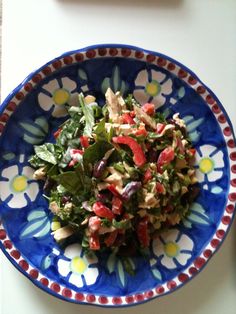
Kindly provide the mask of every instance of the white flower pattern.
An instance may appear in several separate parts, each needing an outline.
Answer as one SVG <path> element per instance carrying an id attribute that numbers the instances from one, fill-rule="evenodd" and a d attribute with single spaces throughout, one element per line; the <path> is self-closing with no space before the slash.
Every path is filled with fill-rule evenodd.
<path id="1" fill-rule="evenodd" d="M 34 201 L 38 195 L 39 189 L 38 183 L 36 183 L 36 180 L 33 180 L 33 175 L 34 171 L 31 167 L 27 166 L 21 167 L 23 166 L 17 164 L 6 168 L 2 170 L 1 174 L 0 183 L 0 197 L 3 202 L 6 202 L 9 207 L 14 208 L 21 208 L 26 206 L 30 201 Z"/>
<path id="2" fill-rule="evenodd" d="M 64 254 L 64 258 L 59 259 L 57 264 L 59 273 L 64 277 L 68 277 L 68 281 L 72 284 L 80 288 L 80 287 L 92 285 L 95 283 L 99 274 L 96 264 L 98 260 L 94 254 L 92 257 L 85 256 L 82 249 L 80 245 L 76 243 L 68 246 L 65 250 Z"/>
<path id="3" fill-rule="evenodd" d="M 163 266 L 169 269 L 175 269 L 180 265 L 185 266 L 190 258 L 191 258 L 194 245 L 193 241 L 185 234 L 181 233 L 178 229 L 172 229 L 165 232 L 158 238 L 154 240 L 152 246 L 154 254 Z"/>
<path id="4" fill-rule="evenodd" d="M 135 80 L 135 88 L 133 92 L 134 97 L 139 103 L 143 104 L 147 102 L 151 102 L 155 104 L 157 109 L 158 108 L 165 104 L 167 94 L 168 96 L 172 91 L 172 80 L 169 78 L 167 78 L 167 75 L 159 71 L 156 71 L 152 69 L 150 70 L 141 70 L 138 74 Z"/>
<path id="5" fill-rule="evenodd" d="M 38 96 L 39 104 L 43 110 L 48 111 L 53 107 L 52 116 L 55 117 L 63 117 L 68 114 L 66 109 L 65 104 L 73 105 L 76 99 L 77 94 L 76 89 L 76 83 L 72 80 L 67 77 L 64 77 L 59 79 L 53 79 L 48 83 L 43 85 L 41 91 Z"/>
<path id="6" fill-rule="evenodd" d="M 213 182 L 221 178 L 223 174 L 224 167 L 223 152 L 218 149 L 217 147 L 211 145 L 205 144 L 207 145 L 200 146 L 197 152 L 196 153 L 196 174 L 197 178 L 200 183 L 205 182 Z"/>

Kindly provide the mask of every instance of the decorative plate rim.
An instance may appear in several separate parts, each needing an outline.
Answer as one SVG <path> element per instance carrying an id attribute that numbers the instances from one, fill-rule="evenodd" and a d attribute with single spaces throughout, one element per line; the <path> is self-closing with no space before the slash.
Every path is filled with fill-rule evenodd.
<path id="1" fill-rule="evenodd" d="M 114 44 L 96 44 L 79 49 L 66 52 L 44 64 L 44 65 L 32 72 L 5 98 L 0 107 L 0 137 L 10 116 L 28 93 L 43 79 L 58 69 L 65 67 L 71 64 L 95 58 L 114 57 L 121 57 L 134 59 L 157 65 L 166 69 L 173 73 L 183 80 L 201 96 L 209 107 L 217 120 L 222 130 L 227 147 L 227 152 L 231 169 L 234 160 L 229 154 L 236 153 L 235 146 L 235 137 L 231 121 L 223 106 L 215 94 L 200 80 L 196 74 L 183 64 L 164 54 L 157 52 L 130 45 Z M 36 286 L 54 296 L 63 300 L 79 304 L 85 304 L 109 307 L 123 307 L 133 305 L 137 305 L 170 293 L 178 289 L 191 280 L 198 273 L 204 268 L 211 258 L 219 249 L 226 237 L 232 224 L 235 213 L 236 192 L 232 192 L 233 188 L 229 183 L 228 199 L 220 222 L 214 235 L 198 257 L 176 277 L 160 286 L 157 286 L 152 289 L 139 293 L 126 296 L 114 296 L 98 295 L 76 292 L 61 285 L 40 274 L 40 270 L 32 268 L 15 247 L 8 237 L 0 219 L 0 248 L 11 263 Z M 236 176 L 231 170 L 231 179 Z"/>

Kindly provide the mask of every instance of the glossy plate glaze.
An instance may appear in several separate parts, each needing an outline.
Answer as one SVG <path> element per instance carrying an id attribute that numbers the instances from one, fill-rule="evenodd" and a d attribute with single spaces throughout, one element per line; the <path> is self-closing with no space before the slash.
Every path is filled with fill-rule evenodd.
<path id="1" fill-rule="evenodd" d="M 233 218 L 236 198 L 236 151 L 232 126 L 222 105 L 216 97 L 198 78 L 194 73 L 178 62 L 161 54 L 126 45 L 97 45 L 66 53 L 51 61 L 27 77 L 7 98 L 1 106 L 0 125 L 0 218 L 0 247 L 8 259 L 37 286 L 51 294 L 67 301 L 108 306 L 125 306 L 140 303 L 173 291 L 187 282 L 199 272 L 218 248 L 225 237 Z M 150 258 L 133 257 L 128 260 L 135 274 L 131 276 L 125 272 L 122 260 L 113 255 L 102 256 L 98 254 L 90 259 L 86 259 L 79 244 L 71 244 L 63 250 L 56 244 L 51 234 L 51 229 L 55 230 L 60 227 L 57 222 L 53 222 L 40 184 L 32 179 L 33 170 L 27 161 L 33 152 L 33 145 L 53 140 L 52 134 L 66 117 L 65 103 L 70 104 L 79 92 L 90 93 L 95 95 L 100 105 L 104 104 L 104 93 L 108 86 L 124 94 L 133 93 L 135 98 L 141 103 L 149 101 L 155 103 L 157 109 L 170 116 L 177 112 L 185 120 L 190 137 L 197 151 L 195 168 L 201 189 L 200 194 L 192 205 L 190 215 L 179 226 L 163 234 L 152 243 Z"/>

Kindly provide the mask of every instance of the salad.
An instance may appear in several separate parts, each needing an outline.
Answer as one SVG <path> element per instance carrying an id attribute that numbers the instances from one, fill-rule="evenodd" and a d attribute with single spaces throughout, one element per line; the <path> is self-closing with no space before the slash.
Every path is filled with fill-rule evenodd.
<path id="1" fill-rule="evenodd" d="M 62 243 L 68 239 L 79 242 L 83 248 L 91 251 L 111 249 L 130 254 L 137 252 L 149 247 L 151 240 L 161 232 L 179 223 L 189 212 L 190 206 L 198 191 L 197 182 L 193 165 L 195 151 L 187 135 L 185 123 L 176 112 L 170 120 L 165 119 L 164 115 L 156 111 L 153 103 L 140 104 L 130 95 L 124 99 L 119 92 L 115 93 L 109 88 L 105 94 L 106 102 L 102 109 L 97 103 L 94 96 L 89 95 L 85 97 L 82 93 L 78 95 L 78 104 L 68 107 L 69 118 L 54 133 L 55 143 L 47 143 L 35 147 L 35 153 L 29 161 L 36 169 L 33 178 L 44 181 L 44 193 L 49 202 L 49 208 L 53 214 L 52 232 L 56 241 Z"/>

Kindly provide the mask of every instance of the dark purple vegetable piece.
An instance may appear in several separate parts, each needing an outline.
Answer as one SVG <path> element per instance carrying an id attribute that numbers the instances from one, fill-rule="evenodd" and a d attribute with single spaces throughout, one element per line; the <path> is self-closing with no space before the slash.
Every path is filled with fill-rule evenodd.
<path id="1" fill-rule="evenodd" d="M 112 197 L 112 194 L 108 191 L 101 191 L 103 192 L 99 192 L 96 196 L 96 200 L 101 202 L 105 203 L 109 201 L 111 201 Z"/>
<path id="2" fill-rule="evenodd" d="M 70 197 L 68 196 L 66 196 L 64 195 L 61 200 L 61 201 L 63 205 L 70 201 Z"/>
<path id="3" fill-rule="evenodd" d="M 107 151 L 102 159 L 95 163 L 93 172 L 93 176 L 96 178 L 97 178 L 101 177 L 106 167 L 107 163 L 107 161 L 113 152 L 114 150 L 114 148 L 111 149 Z"/>
<path id="4" fill-rule="evenodd" d="M 103 158 L 94 165 L 93 174 L 94 177 L 97 178 L 101 177 L 102 176 L 107 164 L 107 159 L 105 159 Z"/>
<path id="5" fill-rule="evenodd" d="M 149 162 L 156 162 L 158 157 L 158 155 L 157 151 L 156 151 L 152 149 L 148 152 L 148 158 Z"/>
<path id="6" fill-rule="evenodd" d="M 187 131 L 185 127 L 181 127 L 179 124 L 178 125 L 174 119 L 170 119 L 169 122 L 169 123 L 174 125 L 176 130 L 180 130 L 184 137 L 187 137 Z"/>
<path id="7" fill-rule="evenodd" d="M 138 191 L 142 186 L 142 183 L 139 181 L 133 181 L 129 183 L 128 183 L 123 190 L 122 194 L 122 198 L 126 201 L 128 201 L 132 195 Z"/>
<path id="8" fill-rule="evenodd" d="M 47 178 L 44 184 L 43 188 L 44 192 L 46 195 L 50 193 L 50 192 L 54 187 L 55 185 L 56 187 L 56 181 L 51 178 Z"/>

